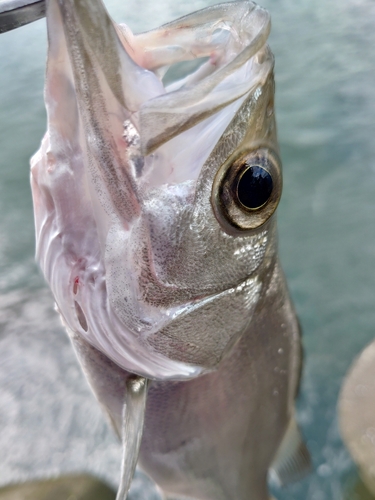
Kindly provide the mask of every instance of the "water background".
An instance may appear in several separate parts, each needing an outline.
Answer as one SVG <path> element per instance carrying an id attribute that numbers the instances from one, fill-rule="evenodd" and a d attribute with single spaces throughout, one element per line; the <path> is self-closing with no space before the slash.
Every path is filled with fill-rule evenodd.
<path id="1" fill-rule="evenodd" d="M 344 376 L 353 359 L 375 335 L 375 1 L 368 0 L 265 0 L 261 4 L 271 11 L 273 26 L 270 43 L 276 57 L 276 112 L 284 169 L 284 190 L 279 212 L 280 253 L 291 291 L 304 331 L 305 361 L 301 395 L 298 405 L 300 421 L 312 454 L 315 470 L 306 480 L 274 494 L 281 500 L 354 500 L 350 487 L 355 478 L 355 468 L 339 437 L 336 408 L 338 392 Z M 43 86 L 46 45 L 45 22 L 41 21 L 0 36 L 0 481 L 0 485 L 34 476 L 43 477 L 65 472 L 85 470 L 97 474 L 115 485 L 119 469 L 119 448 L 86 385 L 65 335 L 53 310 L 51 297 L 34 262 L 34 231 L 29 179 L 29 158 L 37 149 L 45 129 Z M 147 29 L 214 2 L 195 0 L 188 3 L 174 0 L 112 0 L 105 3 L 117 21 L 126 21 L 135 32 Z M 151 498 L 151 493 L 144 492 L 139 498 Z M 133 499 L 139 497 L 133 488 Z"/>

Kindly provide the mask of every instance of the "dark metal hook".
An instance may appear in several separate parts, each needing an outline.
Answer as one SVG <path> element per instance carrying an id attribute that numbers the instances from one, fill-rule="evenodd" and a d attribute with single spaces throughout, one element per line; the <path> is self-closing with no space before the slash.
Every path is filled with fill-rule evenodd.
<path id="1" fill-rule="evenodd" d="M 45 0 L 0 0 L 0 33 L 3 33 L 33 22 L 45 16 L 46 9 Z"/>

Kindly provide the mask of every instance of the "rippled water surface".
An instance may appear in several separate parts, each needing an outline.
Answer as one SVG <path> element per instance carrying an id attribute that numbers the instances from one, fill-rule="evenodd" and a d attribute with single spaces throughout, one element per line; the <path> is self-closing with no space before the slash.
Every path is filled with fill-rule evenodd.
<path id="1" fill-rule="evenodd" d="M 336 413 L 337 396 L 343 377 L 355 355 L 375 336 L 375 1 L 368 0 L 266 0 L 262 3 L 272 13 L 273 27 L 270 43 L 276 57 L 277 105 L 278 128 L 284 166 L 284 193 L 279 212 L 280 249 L 283 264 L 304 332 L 305 358 L 304 374 L 299 404 L 299 418 L 313 457 L 315 471 L 303 481 L 275 494 L 279 500 L 335 500 L 361 498 L 349 488 L 355 477 L 355 469 L 340 439 Z M 79 470 L 92 472 L 116 484 L 119 467 L 119 449 L 81 375 L 67 339 L 52 308 L 52 300 L 34 263 L 34 233 L 28 167 L 29 158 L 37 148 L 45 128 L 45 114 L 42 96 L 46 47 L 46 33 L 44 21 L 0 36 L 0 429 L 0 484 L 7 484 L 33 475 L 41 476 Z M 137 32 L 209 4 L 200 0 L 190 2 L 139 0 L 111 0 L 106 3 L 115 18 L 126 22 Z M 140 478 L 131 498 L 151 498 L 150 487 L 139 497 Z"/>

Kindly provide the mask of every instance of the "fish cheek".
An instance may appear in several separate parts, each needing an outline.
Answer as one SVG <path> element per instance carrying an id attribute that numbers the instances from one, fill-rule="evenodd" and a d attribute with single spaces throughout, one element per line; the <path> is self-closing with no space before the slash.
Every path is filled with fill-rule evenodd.
<path id="1" fill-rule="evenodd" d="M 148 336 L 147 341 L 148 345 L 156 351 L 174 360 L 201 366 L 206 369 L 214 369 L 225 355 L 245 331 L 252 318 L 252 314 L 260 296 L 261 284 L 257 278 L 247 280 L 236 287 L 201 301 L 199 305 L 191 306 L 165 327 L 155 334 Z"/>

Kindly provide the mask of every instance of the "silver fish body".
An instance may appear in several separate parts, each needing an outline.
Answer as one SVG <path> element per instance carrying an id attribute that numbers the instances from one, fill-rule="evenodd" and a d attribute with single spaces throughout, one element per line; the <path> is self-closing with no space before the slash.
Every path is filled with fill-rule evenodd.
<path id="1" fill-rule="evenodd" d="M 119 497 L 124 499 L 139 455 L 139 464 L 157 483 L 169 498 L 267 500 L 267 473 L 272 464 L 281 481 L 298 476 L 309 464 L 294 418 L 294 402 L 300 374 L 301 356 L 299 327 L 278 260 L 275 211 L 281 194 L 281 172 L 274 116 L 273 57 L 266 43 L 270 25 L 268 13 L 251 2 L 242 1 L 210 7 L 145 34 L 133 35 L 125 25 L 115 25 L 99 0 L 47 0 L 49 43 L 46 91 L 48 131 L 32 163 L 32 182 L 37 238 L 37 257 L 92 389 L 107 412 L 125 447 Z M 171 64 L 197 58 L 208 58 L 195 72 L 165 87 L 161 79 Z"/>

